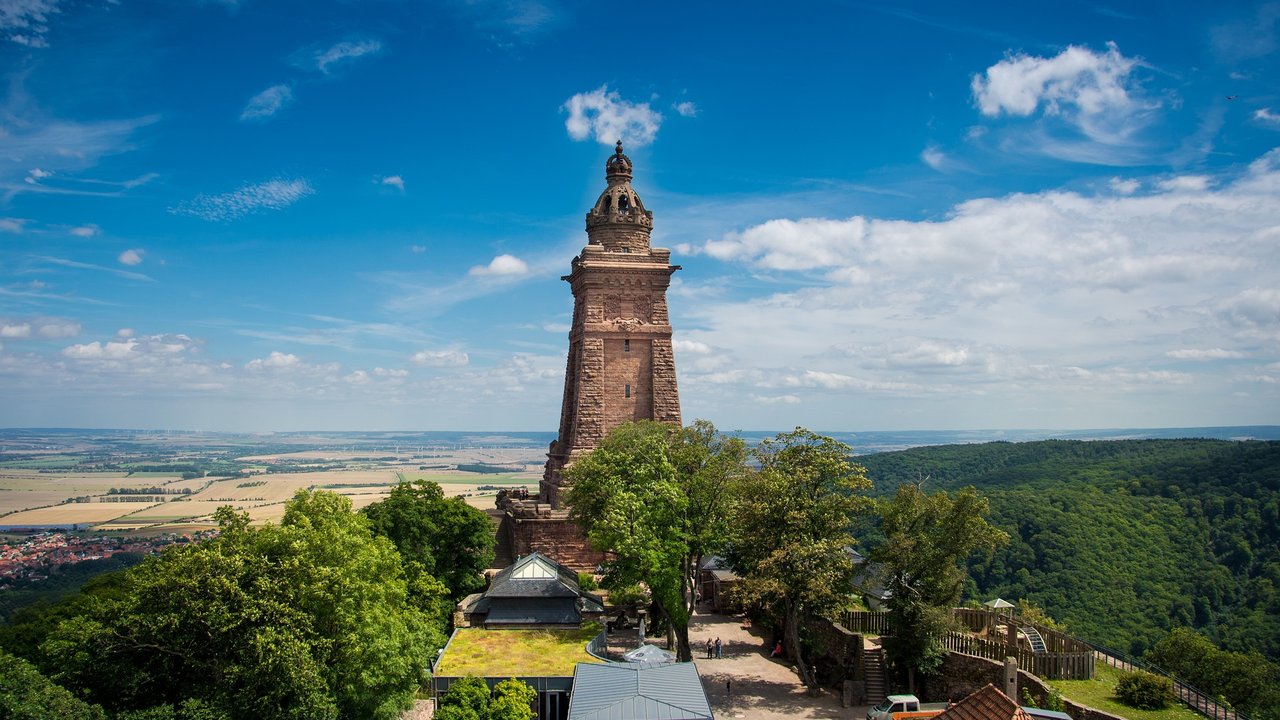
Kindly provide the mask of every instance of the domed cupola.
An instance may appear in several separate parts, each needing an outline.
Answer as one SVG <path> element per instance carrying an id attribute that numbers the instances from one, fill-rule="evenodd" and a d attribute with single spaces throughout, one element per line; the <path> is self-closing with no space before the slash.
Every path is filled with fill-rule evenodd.
<path id="1" fill-rule="evenodd" d="M 645 209 L 642 201 L 631 186 L 632 164 L 628 156 L 623 153 L 622 141 L 616 143 L 615 154 L 606 160 L 606 176 L 607 186 L 586 216 L 586 225 L 590 244 L 604 245 L 607 249 L 624 252 L 637 252 L 648 248 L 649 234 L 653 226 L 652 212 Z"/>

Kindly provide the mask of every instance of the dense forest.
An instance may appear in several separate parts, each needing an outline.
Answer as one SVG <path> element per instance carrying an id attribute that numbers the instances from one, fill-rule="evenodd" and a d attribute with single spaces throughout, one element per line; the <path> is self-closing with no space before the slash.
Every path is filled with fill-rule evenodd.
<path id="1" fill-rule="evenodd" d="M 877 496 L 888 497 L 903 483 L 915 482 L 932 491 L 974 486 L 990 499 L 992 522 L 1010 535 L 1010 543 L 997 551 L 970 557 L 968 598 L 986 601 L 997 596 L 1010 600 L 1024 599 L 1040 607 L 1079 636 L 1138 656 L 1177 626 L 1192 626 L 1229 651 L 1259 651 L 1275 661 L 1280 655 L 1280 442 L 1192 440 L 1124 440 L 1120 441 L 1054 441 L 938 446 L 864 456 L 857 460 L 868 469 Z M 857 533 L 869 547 L 878 541 L 878 528 L 864 524 Z"/>

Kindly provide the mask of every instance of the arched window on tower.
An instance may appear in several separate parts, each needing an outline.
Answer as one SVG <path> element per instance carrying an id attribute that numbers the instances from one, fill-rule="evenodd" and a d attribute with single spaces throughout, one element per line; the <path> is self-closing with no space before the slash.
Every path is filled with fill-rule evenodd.
<path id="1" fill-rule="evenodd" d="M 630 209 L 630 202 L 629 195 L 624 192 L 619 196 L 618 209 L 620 213 L 627 213 Z"/>

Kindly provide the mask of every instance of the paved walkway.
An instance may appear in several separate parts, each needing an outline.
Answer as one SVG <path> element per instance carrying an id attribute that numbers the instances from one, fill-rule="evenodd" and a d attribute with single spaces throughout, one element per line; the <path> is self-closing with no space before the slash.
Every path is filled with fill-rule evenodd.
<path id="1" fill-rule="evenodd" d="M 690 637 L 695 662 L 714 713 L 718 719 L 749 718 L 767 720 L 819 719 L 862 720 L 868 711 L 868 706 L 841 707 L 839 695 L 829 690 L 819 697 L 808 697 L 790 661 L 770 658 L 762 633 L 754 629 L 743 629 L 742 618 L 698 611 L 690 621 Z M 706 659 L 706 639 L 721 638 L 723 657 L 719 659 Z"/>

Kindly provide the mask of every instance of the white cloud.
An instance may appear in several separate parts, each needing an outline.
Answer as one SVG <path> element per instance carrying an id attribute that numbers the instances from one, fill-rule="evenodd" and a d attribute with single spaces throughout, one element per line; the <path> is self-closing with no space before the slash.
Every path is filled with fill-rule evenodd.
<path id="1" fill-rule="evenodd" d="M 748 395 L 749 399 L 756 403 L 764 405 L 790 404 L 799 404 L 801 401 L 798 396 L 789 394 L 773 396 L 763 396 L 752 393 Z"/>
<path id="2" fill-rule="evenodd" d="M 169 209 L 171 213 L 189 215 L 210 221 L 230 221 L 260 210 L 281 210 L 316 192 L 306 179 L 287 180 L 282 178 L 276 178 L 265 182 L 245 185 L 234 191 L 218 195 L 200 195 L 192 200 Z"/>
<path id="3" fill-rule="evenodd" d="M 0 218 L 0 231 L 18 234 L 23 232 L 24 225 L 27 221 L 25 219 L 11 218 Z"/>
<path id="4" fill-rule="evenodd" d="M 685 353 L 699 355 L 704 355 L 711 354 L 713 351 L 711 347 L 704 343 L 696 341 L 676 339 L 673 342 L 673 348 L 678 353 Z"/>
<path id="5" fill-rule="evenodd" d="M 1157 187 L 1161 190 L 1168 192 L 1182 192 L 1199 193 L 1205 190 L 1209 187 L 1210 179 L 1206 176 L 1196 175 L 1194 176 L 1179 176 L 1162 180 L 1157 183 Z"/>
<path id="6" fill-rule="evenodd" d="M 623 100 L 617 91 L 609 91 L 606 84 L 593 91 L 575 94 L 560 108 L 567 113 L 566 128 L 571 138 L 582 141 L 593 138 L 603 144 L 610 145 L 620 139 L 627 145 L 639 146 L 651 143 L 654 139 L 663 119 L 661 114 L 651 109 L 648 103 L 633 103 Z"/>
<path id="7" fill-rule="evenodd" d="M 292 354 L 273 351 L 265 358 L 254 359 L 245 364 L 246 369 L 253 371 L 286 371 L 304 366 L 301 359 Z"/>
<path id="8" fill-rule="evenodd" d="M 144 250 L 140 249 L 129 249 L 122 252 L 117 259 L 122 264 L 130 266 L 140 265 L 143 261 Z"/>
<path id="9" fill-rule="evenodd" d="M 975 75 L 970 83 L 973 94 L 983 115 L 996 116 L 1003 112 L 1012 115 L 1029 116 L 1042 106 L 1046 114 L 1058 114 L 1074 108 L 1086 115 L 1095 115 L 1114 110 L 1129 111 L 1135 104 L 1128 91 L 1129 74 L 1141 61 L 1123 56 L 1114 43 L 1108 43 L 1107 53 L 1099 54 L 1082 47 L 1070 46 L 1055 57 L 1046 58 L 1020 54 L 1012 55 L 987 69 L 983 75 Z"/>
<path id="10" fill-rule="evenodd" d="M 470 360 L 468 354 L 464 352 L 453 350 L 443 350 L 439 351 L 423 350 L 411 356 L 410 361 L 416 364 L 431 367 L 453 367 L 469 365 Z"/>
<path id="11" fill-rule="evenodd" d="M 920 157 L 928 165 L 935 170 L 942 171 L 947 159 L 946 155 L 939 149 L 935 146 L 930 145 L 923 150 Z"/>
<path id="12" fill-rule="evenodd" d="M 381 184 L 397 188 L 399 191 L 404 192 L 405 188 L 405 184 L 403 178 L 399 175 L 392 175 L 379 178 L 377 182 Z"/>
<path id="13" fill-rule="evenodd" d="M 27 184 L 37 184 L 42 180 L 52 177 L 54 173 L 50 171 L 46 171 L 39 168 L 32 168 L 24 180 Z"/>
<path id="14" fill-rule="evenodd" d="M 820 402 L 801 392 L 810 423 L 838 427 L 934 427 L 998 421 L 1005 426 L 1080 427 L 1103 416 L 1131 426 L 1203 418 L 1227 425 L 1243 406 L 1222 403 L 1238 388 L 1231 367 L 1244 357 L 1266 362 L 1280 358 L 1280 254 L 1280 149 L 1246 166 L 1206 175 L 1135 177 L 1102 184 L 1095 192 L 1054 190 L 968 200 L 939 218 L 918 221 L 859 216 L 841 218 L 774 218 L 700 243 L 701 254 L 730 264 L 712 280 L 687 283 L 671 295 L 673 324 L 695 328 L 697 341 L 716 350 L 713 358 L 678 350 L 682 399 L 749 428 L 770 421 L 747 395 L 774 396 L 765 389 L 812 388 L 827 394 Z M 1253 396 L 1249 417 L 1270 418 L 1277 397 Z M 769 292 L 742 292 L 764 280 Z"/>
<path id="15" fill-rule="evenodd" d="M 1252 115 L 1255 120 L 1265 124 L 1276 126 L 1280 126 L 1280 114 L 1271 112 L 1270 108 L 1260 108 Z"/>
<path id="16" fill-rule="evenodd" d="M 273 116 L 293 100 L 293 94 L 291 88 L 285 84 L 277 84 L 266 89 L 251 98 L 240 115 L 240 121 L 248 121 L 263 120 Z"/>
<path id="17" fill-rule="evenodd" d="M 410 245 L 410 252 L 414 254 L 424 254 L 427 249 L 424 245 L 415 245 Z"/>
<path id="18" fill-rule="evenodd" d="M 45 37 L 49 30 L 48 23 L 50 16 L 59 13 L 60 0 L 3 0 L 0 4 L 0 33 L 4 33 L 5 37 L 12 42 L 30 47 L 47 47 L 48 43 Z"/>
<path id="19" fill-rule="evenodd" d="M 69 233 L 74 236 L 84 238 L 89 238 L 100 234 L 101 230 L 97 225 L 91 224 L 86 224 L 86 225 L 74 227 L 69 230 Z"/>
<path id="20" fill-rule="evenodd" d="M 354 42 L 346 41 L 338 43 L 323 51 L 317 52 L 314 57 L 315 68 L 321 72 L 328 74 L 333 66 L 370 54 L 375 54 L 383 48 L 381 42 L 376 40 L 362 40 Z"/>
<path id="21" fill-rule="evenodd" d="M 1131 195 L 1141 188 L 1141 183 L 1135 179 L 1124 179 L 1117 177 L 1113 177 L 1109 182 L 1110 189 L 1121 195 Z"/>
<path id="22" fill-rule="evenodd" d="M 487 266 L 473 266 L 468 273 L 473 276 L 519 276 L 527 274 L 529 270 L 527 263 L 519 258 L 509 254 L 495 256 Z"/>
<path id="23" fill-rule="evenodd" d="M 1108 43 L 1106 53 L 1096 53 L 1085 47 L 1070 46 L 1054 57 L 1047 58 L 1022 54 L 1012 54 L 971 79 L 973 97 L 982 115 L 993 118 L 1004 115 L 1020 119 L 1038 114 L 1043 122 L 1000 136 L 1014 139 L 1002 143 L 1004 151 L 1041 154 L 1073 161 L 1115 165 L 1136 164 L 1150 151 L 1137 137 L 1153 120 L 1159 102 L 1142 96 L 1133 71 L 1145 65 L 1138 59 L 1123 56 L 1114 43 Z"/>
<path id="24" fill-rule="evenodd" d="M 696 117 L 698 113 L 698 109 L 694 102 L 690 101 L 675 102 L 672 107 L 677 113 L 683 117 Z"/>
<path id="25" fill-rule="evenodd" d="M 1207 360 L 1238 359 L 1246 357 L 1243 352 L 1218 348 L 1211 348 L 1207 349 L 1188 349 L 1172 350 L 1165 353 L 1168 357 L 1175 359 L 1188 360 Z"/>
<path id="26" fill-rule="evenodd" d="M 0 337 L 8 339 L 23 339 L 31 337 L 31 324 L 24 322 L 20 323 L 12 323 L 0 324 Z"/>

